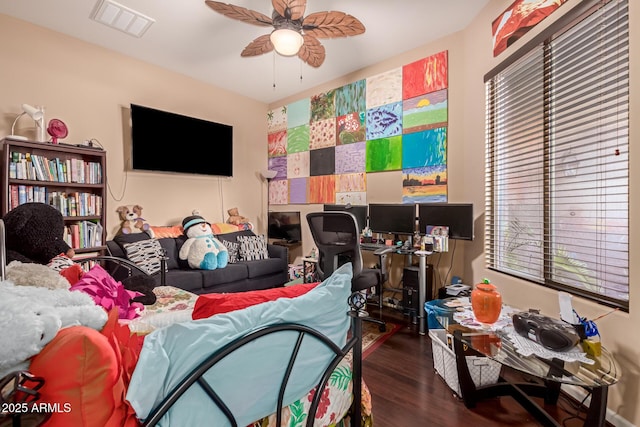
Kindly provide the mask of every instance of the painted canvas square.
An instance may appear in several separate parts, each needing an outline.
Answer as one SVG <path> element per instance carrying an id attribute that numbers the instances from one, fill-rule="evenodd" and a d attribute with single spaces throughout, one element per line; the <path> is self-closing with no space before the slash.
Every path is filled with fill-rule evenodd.
<path id="1" fill-rule="evenodd" d="M 403 170 L 402 203 L 420 203 L 443 202 L 447 202 L 447 170 L 446 165 L 438 165 L 419 168 L 407 169 Z"/>
<path id="2" fill-rule="evenodd" d="M 403 101 L 403 133 L 406 134 L 434 128 L 447 126 L 448 120 L 448 112 L 447 89 L 442 90 L 426 94 Z"/>
<path id="3" fill-rule="evenodd" d="M 287 126 L 289 129 L 304 125 L 308 125 L 310 121 L 310 98 L 305 98 L 298 101 L 291 103 L 287 105 Z"/>
<path id="4" fill-rule="evenodd" d="M 437 128 L 404 135 L 402 146 L 402 169 L 439 165 L 446 164 L 447 160 L 447 128 Z"/>
<path id="5" fill-rule="evenodd" d="M 289 204 L 303 204 L 307 203 L 308 178 L 294 178 L 289 180 Z"/>
<path id="6" fill-rule="evenodd" d="M 335 118 L 331 118 L 313 122 L 310 125 L 310 139 L 309 146 L 311 150 L 327 147 L 335 146 L 336 140 L 336 123 Z"/>
<path id="7" fill-rule="evenodd" d="M 331 175 L 335 174 L 335 147 L 329 147 L 310 151 L 310 176 Z"/>
<path id="8" fill-rule="evenodd" d="M 283 205 L 289 203 L 288 194 L 288 180 L 284 179 L 282 180 L 272 180 L 269 184 L 269 205 Z"/>
<path id="9" fill-rule="evenodd" d="M 336 182 L 336 192 L 362 192 L 366 191 L 366 173 L 354 173 L 352 174 L 343 174 L 337 175 Z"/>
<path id="10" fill-rule="evenodd" d="M 393 137 L 383 138 L 367 141 L 366 146 L 366 172 L 375 172 L 395 170 L 400 170 L 402 167 L 402 136 L 395 136 Z"/>
<path id="11" fill-rule="evenodd" d="M 365 126 L 365 112 L 360 113 L 352 113 L 337 117 L 336 120 L 336 145 L 347 144 L 358 142 L 365 141 L 366 137 Z"/>
<path id="12" fill-rule="evenodd" d="M 295 153 L 309 150 L 310 138 L 309 132 L 309 127 L 308 123 L 294 128 L 289 128 L 287 131 L 287 153 Z"/>
<path id="13" fill-rule="evenodd" d="M 270 133 L 279 132 L 287 129 L 287 106 L 282 107 L 267 111 L 267 132 Z"/>
<path id="14" fill-rule="evenodd" d="M 516 0 L 501 14 L 492 22 L 493 48 L 493 56 L 497 56 L 520 38 L 536 25 L 560 7 L 567 0 Z"/>
<path id="15" fill-rule="evenodd" d="M 309 185 L 308 202 L 314 204 L 333 204 L 335 201 L 335 175 L 326 175 L 324 176 L 313 176 L 309 178 Z"/>
<path id="16" fill-rule="evenodd" d="M 274 157 L 268 159 L 268 169 L 276 171 L 277 173 L 273 180 L 281 180 L 287 178 L 287 159 L 286 155 L 281 157 Z"/>
<path id="17" fill-rule="evenodd" d="M 366 96 L 366 80 L 358 80 L 360 81 L 353 82 L 336 89 L 335 94 L 335 112 L 336 116 L 340 116 L 355 112 L 364 112 L 366 108 L 365 96 Z"/>
<path id="18" fill-rule="evenodd" d="M 366 109 L 370 109 L 384 105 L 398 102 L 402 100 L 402 68 L 399 67 L 373 76 L 366 79 Z"/>
<path id="19" fill-rule="evenodd" d="M 335 146 L 335 173 L 340 174 L 346 173 L 363 172 L 365 171 L 366 152 L 366 142 L 363 141 L 358 143 Z"/>
<path id="20" fill-rule="evenodd" d="M 413 98 L 417 96 L 436 91 L 441 90 L 448 87 L 448 58 L 447 51 L 443 51 L 438 53 L 404 66 L 403 69 L 403 100 Z"/>
<path id="21" fill-rule="evenodd" d="M 389 104 L 367 110 L 366 115 L 366 139 L 370 140 L 398 135 L 402 134 L 402 102 L 396 102 L 398 103 Z"/>
<path id="22" fill-rule="evenodd" d="M 344 205 L 349 204 L 354 205 L 366 205 L 367 201 L 366 192 L 337 192 L 335 198 L 335 203 L 337 204 Z"/>
<path id="23" fill-rule="evenodd" d="M 310 174 L 310 151 L 305 151 L 291 154 L 287 155 L 287 176 L 289 179 L 293 178 L 308 177 Z"/>
<path id="24" fill-rule="evenodd" d="M 336 117 L 334 98 L 335 90 L 332 90 L 312 96 L 310 100 L 311 116 L 310 121 L 312 122 Z"/>
<path id="25" fill-rule="evenodd" d="M 286 129 L 280 131 L 268 134 L 268 156 L 273 157 L 284 156 L 287 152 L 287 133 Z"/>

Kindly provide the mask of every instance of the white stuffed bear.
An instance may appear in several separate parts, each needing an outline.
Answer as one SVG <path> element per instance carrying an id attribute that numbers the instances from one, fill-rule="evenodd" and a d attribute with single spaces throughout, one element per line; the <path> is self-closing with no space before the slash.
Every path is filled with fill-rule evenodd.
<path id="1" fill-rule="evenodd" d="M 29 364 L 29 358 L 39 353 L 44 346 L 54 338 L 60 328 L 77 325 L 83 325 L 100 331 L 107 321 L 107 313 L 103 308 L 96 305 L 90 296 L 78 291 L 70 291 L 66 289 L 49 289 L 41 287 L 27 286 L 18 286 L 9 281 L 1 281 L 0 286 L 0 314 L 0 329 L 2 333 L 0 337 L 0 378 L 13 371 L 27 369 Z"/>
<path id="2" fill-rule="evenodd" d="M 194 269 L 213 270 L 217 268 L 224 268 L 228 262 L 228 250 L 213 234 L 210 224 L 205 221 L 204 218 L 198 215 L 193 215 L 184 219 L 182 225 L 185 234 L 188 238 L 180 249 L 179 256 L 181 260 L 187 260 L 190 267 Z"/>

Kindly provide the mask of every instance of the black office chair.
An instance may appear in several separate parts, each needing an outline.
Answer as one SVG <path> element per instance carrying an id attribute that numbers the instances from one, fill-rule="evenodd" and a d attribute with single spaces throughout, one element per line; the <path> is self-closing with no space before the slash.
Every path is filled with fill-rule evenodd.
<path id="1" fill-rule="evenodd" d="M 358 230 L 356 216 L 346 211 L 325 211 L 307 214 L 307 219 L 314 241 L 319 253 L 316 269 L 319 279 L 323 280 L 330 275 L 341 265 L 351 261 L 353 268 L 352 291 L 368 291 L 374 287 L 377 298 L 377 305 L 379 309 L 379 318 L 373 318 L 366 315 L 363 320 L 377 323 L 381 332 L 386 331 L 386 325 L 382 318 L 382 305 L 383 299 L 382 286 L 386 279 L 386 256 L 390 249 L 379 249 L 373 253 L 378 256 L 380 268 L 363 268 L 360 244 L 360 231 Z"/>

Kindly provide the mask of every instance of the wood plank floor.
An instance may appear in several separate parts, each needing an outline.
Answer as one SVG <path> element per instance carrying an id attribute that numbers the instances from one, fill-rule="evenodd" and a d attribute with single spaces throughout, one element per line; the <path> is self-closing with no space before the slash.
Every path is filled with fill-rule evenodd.
<path id="1" fill-rule="evenodd" d="M 375 427 L 405 427 L 423 425 L 442 427 L 457 426 L 489 427 L 502 426 L 531 427 L 541 425 L 510 397 L 505 397 L 483 400 L 473 409 L 467 409 L 437 374 L 433 367 L 430 337 L 418 335 L 417 325 L 412 325 L 409 319 L 394 309 L 384 307 L 383 315 L 387 320 L 402 324 L 403 327 L 366 358 L 363 365 L 363 377 L 371 392 Z M 568 427 L 582 426 L 584 420 L 572 417 L 576 414 L 575 403 L 568 397 L 561 395 L 557 406 L 547 406 L 546 410 L 560 423 Z"/>

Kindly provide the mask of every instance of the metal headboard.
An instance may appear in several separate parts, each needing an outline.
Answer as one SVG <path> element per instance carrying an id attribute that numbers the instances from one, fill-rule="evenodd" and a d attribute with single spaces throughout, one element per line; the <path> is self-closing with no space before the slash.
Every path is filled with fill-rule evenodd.
<path id="1" fill-rule="evenodd" d="M 4 222 L 0 217 L 0 280 L 5 281 L 6 256 L 5 235 L 5 229 Z"/>

